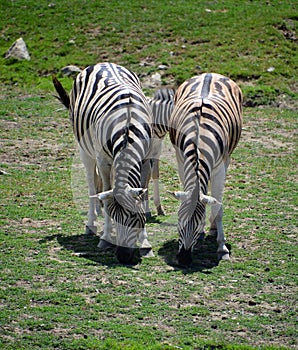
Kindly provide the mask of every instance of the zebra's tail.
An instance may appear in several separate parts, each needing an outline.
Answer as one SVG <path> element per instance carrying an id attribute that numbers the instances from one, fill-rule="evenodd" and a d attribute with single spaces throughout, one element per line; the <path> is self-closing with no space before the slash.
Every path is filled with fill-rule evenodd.
<path id="1" fill-rule="evenodd" d="M 65 90 L 62 85 L 59 81 L 54 75 L 52 78 L 53 84 L 59 96 L 56 96 L 63 105 L 68 109 L 69 109 L 70 104 L 70 100 L 69 95 Z"/>

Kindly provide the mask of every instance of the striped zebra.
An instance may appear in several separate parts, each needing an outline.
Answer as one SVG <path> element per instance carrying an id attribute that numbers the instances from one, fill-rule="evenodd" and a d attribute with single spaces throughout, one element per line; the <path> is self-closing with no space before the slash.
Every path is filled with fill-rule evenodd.
<path id="1" fill-rule="evenodd" d="M 57 79 L 53 79 L 54 85 L 64 105 L 68 108 L 75 137 L 79 145 L 81 159 L 85 167 L 89 189 L 89 204 L 87 232 L 95 231 L 97 215 L 97 199 L 101 200 L 104 204 L 104 231 L 99 244 L 99 248 L 105 248 L 113 242 L 112 227 L 112 217 L 116 230 L 116 256 L 121 263 L 131 263 L 138 238 L 140 243 L 140 248 L 151 252 L 151 246 L 148 240 L 145 225 L 145 213 L 141 203 L 141 196 L 147 191 L 142 187 L 146 182 L 146 174 L 150 173 L 149 164 L 152 134 L 152 111 L 141 89 L 139 79 L 135 74 L 121 66 L 110 63 L 101 63 L 86 68 L 77 76 L 69 97 Z M 98 193 L 99 188 L 103 190 Z"/>
<path id="2" fill-rule="evenodd" d="M 154 203 L 157 210 L 157 215 L 165 215 L 164 210 L 161 204 L 160 198 L 159 183 L 159 159 L 161 154 L 162 148 L 162 142 L 169 129 L 169 119 L 173 109 L 174 101 L 175 90 L 171 88 L 161 88 L 155 92 L 153 98 L 147 98 L 148 102 L 152 109 L 153 117 L 153 125 L 154 135 L 152 148 L 151 169 L 151 177 L 153 181 L 153 193 Z M 148 217 L 151 217 L 150 211 L 148 205 L 148 201 L 146 201 L 145 211 L 149 214 Z"/>
<path id="3" fill-rule="evenodd" d="M 221 202 L 223 194 L 225 179 L 230 160 L 230 157 L 240 138 L 242 126 L 242 92 L 235 82 L 219 74 L 207 73 L 189 79 L 179 87 L 175 96 L 175 105 L 170 120 L 170 139 L 175 148 L 179 174 L 184 190 L 173 194 L 181 203 L 178 213 L 179 249 L 177 255 L 177 260 L 180 265 L 189 266 L 192 261 L 191 252 L 201 234 L 204 232 L 206 209 L 207 204 L 211 204 L 210 227 L 210 233 L 217 235 L 218 255 L 220 259 L 229 259 L 229 251 L 225 244 L 222 222 L 223 211 Z M 210 186 L 211 196 L 207 195 L 209 182 Z"/>

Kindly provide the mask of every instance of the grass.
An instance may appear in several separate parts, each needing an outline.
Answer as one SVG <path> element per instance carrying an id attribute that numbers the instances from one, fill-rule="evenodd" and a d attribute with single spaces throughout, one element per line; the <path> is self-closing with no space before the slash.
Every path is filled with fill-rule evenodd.
<path id="1" fill-rule="evenodd" d="M 72 1 L 72 7 L 64 1 L 56 2 L 54 6 L 45 1 L 8 1 L 0 3 L 1 49 L 3 54 L 15 38 L 22 35 L 28 46 L 32 58 L 30 62 L 6 61 L 0 56 L 0 114 L 1 124 L 0 171 L 0 258 L 1 262 L 0 307 L 0 345 L 2 349 L 167 349 L 296 349 L 297 260 L 297 139 L 295 42 L 292 38 L 297 30 L 294 2 L 266 2 L 250 1 L 232 2 L 228 1 L 199 3 L 176 1 L 175 6 L 151 0 L 142 6 L 132 0 L 127 11 L 127 1 L 93 2 Z M 195 253 L 193 268 L 180 270 L 173 264 L 177 246 L 177 203 L 165 192 L 180 187 L 170 142 L 166 140 L 161 161 L 162 201 L 167 213 L 165 217 L 154 216 L 147 226 L 155 255 L 153 259 L 144 259 L 132 266 L 119 266 L 112 251 L 100 254 L 97 249 L 98 237 L 83 236 L 87 206 L 86 186 L 66 112 L 52 96 L 51 73 L 57 73 L 65 64 L 76 64 L 81 67 L 102 60 L 108 60 L 123 64 L 137 72 L 144 83 L 157 70 L 159 64 L 168 64 L 168 70 L 160 71 L 164 84 L 177 84 L 194 74 L 211 70 L 231 76 L 242 85 L 247 106 L 264 106 L 244 109 L 244 127 L 241 141 L 233 156 L 224 196 L 225 213 L 224 226 L 228 245 L 232 253 L 230 262 L 217 263 L 215 242 L 207 237 Z M 71 78 L 61 78 L 65 86 L 71 87 Z M 266 71 L 270 66 L 276 67 L 272 73 Z"/>
<path id="2" fill-rule="evenodd" d="M 295 184 L 296 173 L 292 165 L 295 158 L 293 132 L 297 123 L 293 111 L 268 108 L 245 110 L 245 127 L 241 142 L 234 155 L 225 192 L 225 225 L 227 240 L 232 251 L 232 262 L 218 264 L 215 256 L 216 244 L 207 239 L 196 253 L 192 270 L 177 269 L 172 265 L 177 247 L 176 218 L 177 205 L 163 191 L 163 199 L 167 212 L 167 217 L 157 217 L 147 226 L 156 256 L 131 267 L 118 265 L 112 252 L 100 253 L 96 248 L 98 237 L 86 238 L 83 234 L 86 215 L 81 203 L 75 201 L 71 163 L 77 161 L 72 135 L 63 112 L 51 112 L 44 123 L 47 111 L 53 111 L 58 104 L 48 95 L 41 104 L 36 98 L 13 97 L 14 103 L 18 105 L 18 113 L 0 110 L 5 133 L 1 150 L 2 168 L 10 175 L 1 175 L 1 260 L 2 264 L 1 301 L 2 349 L 67 349 L 126 348 L 130 349 L 217 348 L 265 346 L 290 348 L 296 345 L 295 305 L 297 301 L 296 250 L 297 242 L 295 212 L 296 193 Z M 179 185 L 175 168 L 168 160 L 169 145 L 167 140 L 162 159 L 162 185 L 164 189 L 172 189 Z"/>
<path id="3" fill-rule="evenodd" d="M 0 23 L 2 23 L 0 42 L 3 54 L 17 37 L 22 36 L 27 44 L 31 57 L 31 61 L 21 62 L 0 58 L 1 82 L 12 84 L 51 91 L 52 87 L 49 77 L 68 64 L 73 64 L 83 67 L 98 61 L 114 61 L 129 67 L 141 76 L 145 77 L 155 72 L 160 64 L 166 64 L 169 68 L 161 73 L 164 84 L 179 84 L 192 75 L 208 71 L 215 71 L 227 75 L 240 82 L 247 98 L 246 103 L 250 105 L 290 103 L 292 99 L 297 102 L 297 83 L 295 77 L 297 68 L 296 51 L 297 14 L 294 1 L 282 1 L 272 0 L 264 4 L 258 1 L 230 1 L 202 3 L 175 1 L 175 4 L 151 0 L 143 5 L 134 0 L 129 2 L 129 8 L 126 1 L 111 1 L 107 4 L 94 1 L 72 1 L 71 6 L 65 1 L 50 3 L 46 1 L 4 1 L 0 5 Z"/>

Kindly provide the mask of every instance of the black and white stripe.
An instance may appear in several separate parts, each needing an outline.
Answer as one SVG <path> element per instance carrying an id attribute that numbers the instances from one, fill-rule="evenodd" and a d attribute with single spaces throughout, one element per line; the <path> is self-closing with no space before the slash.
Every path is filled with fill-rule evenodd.
<path id="1" fill-rule="evenodd" d="M 148 241 L 145 228 L 145 215 L 140 198 L 144 191 L 142 187 L 142 174 L 149 171 L 149 159 L 151 150 L 152 128 L 152 111 L 142 91 L 138 77 L 133 73 L 125 68 L 111 63 L 102 63 L 85 68 L 76 78 L 69 98 L 69 111 L 75 137 L 79 145 L 81 159 L 86 169 L 90 199 L 87 226 L 89 230 L 94 230 L 97 217 L 96 203 L 97 197 L 104 202 L 105 214 L 104 232 L 100 244 L 101 248 L 112 241 L 112 217 L 116 230 L 117 258 L 122 262 L 128 262 L 132 259 L 133 251 L 139 238 L 142 248 L 152 249 Z M 102 193 L 97 193 L 99 180 L 102 180 Z M 56 88 L 62 100 L 62 97 L 56 82 Z"/>
<path id="2" fill-rule="evenodd" d="M 183 191 L 173 193 L 181 202 L 178 214 L 179 248 L 177 256 L 179 264 L 188 265 L 192 262 L 191 251 L 200 236 L 204 231 L 205 221 L 205 212 L 206 204 L 211 204 L 211 232 L 217 234 L 218 252 L 221 258 L 229 258 L 229 252 L 225 244 L 222 222 L 222 198 L 226 174 L 230 160 L 230 156 L 240 139 L 242 124 L 242 94 L 240 88 L 230 79 L 219 74 L 207 73 L 189 79 L 179 87 L 175 96 L 174 109 L 170 119 L 170 139 L 175 148 L 180 178 L 184 188 Z M 207 195 L 209 182 L 210 184 L 211 196 Z"/>
<path id="3" fill-rule="evenodd" d="M 169 129 L 169 119 L 173 109 L 174 104 L 174 100 L 175 90 L 171 88 L 161 88 L 155 92 L 153 98 L 148 98 L 148 102 L 152 109 L 153 117 L 153 125 L 154 135 L 152 147 L 151 170 L 151 176 L 153 183 L 153 193 L 154 203 L 157 210 L 157 215 L 164 215 L 164 210 L 161 204 L 159 186 L 159 161 L 162 149 L 162 142 Z M 150 211 L 148 206 L 148 202 L 146 201 L 147 204 L 146 209 L 146 213 L 150 215 Z"/>
<path id="4" fill-rule="evenodd" d="M 157 90 L 152 98 L 148 98 L 148 102 L 152 109 L 153 116 L 153 120 L 154 132 L 158 138 L 163 139 L 169 130 L 169 119 L 173 109 L 174 103 L 175 90 L 172 88 L 162 88 Z"/>

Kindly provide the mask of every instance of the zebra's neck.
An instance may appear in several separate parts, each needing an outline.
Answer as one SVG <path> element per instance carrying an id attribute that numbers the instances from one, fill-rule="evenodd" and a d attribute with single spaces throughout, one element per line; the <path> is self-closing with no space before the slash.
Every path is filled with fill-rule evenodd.
<path id="1" fill-rule="evenodd" d="M 115 188 L 116 190 L 120 189 L 124 189 L 126 185 L 128 185 L 134 188 L 139 188 L 141 185 L 141 161 L 135 157 L 135 154 L 128 149 L 123 149 L 121 153 L 117 155 L 114 162 L 115 166 L 114 172 L 115 180 Z"/>
<path id="2" fill-rule="evenodd" d="M 209 177 L 207 176 L 206 175 L 204 171 L 200 169 L 200 162 L 198 159 L 197 164 L 193 163 L 189 165 L 185 165 L 184 180 L 184 190 L 185 192 L 189 192 L 194 200 L 197 200 L 199 197 L 201 192 L 206 195 L 207 193 Z M 195 167 L 194 172 L 189 169 L 192 168 Z"/>

